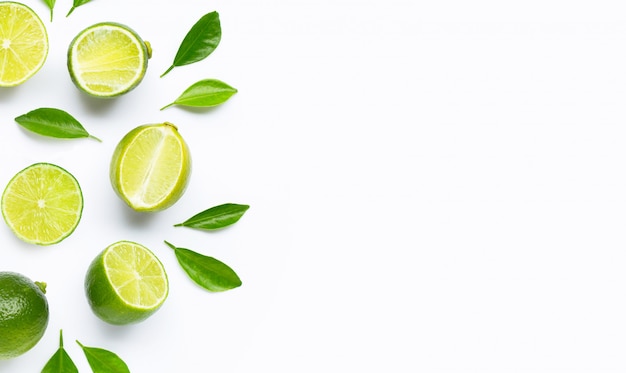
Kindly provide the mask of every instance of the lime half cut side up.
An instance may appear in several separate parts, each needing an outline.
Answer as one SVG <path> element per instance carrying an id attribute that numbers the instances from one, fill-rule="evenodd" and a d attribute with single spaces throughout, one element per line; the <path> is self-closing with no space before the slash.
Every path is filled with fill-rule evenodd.
<path id="1" fill-rule="evenodd" d="M 49 50 L 47 32 L 43 23 L 36 13 L 26 5 L 16 2 L 0 1 L 0 87 L 12 87 L 23 83 L 40 70 L 46 59 Z"/>
<path id="2" fill-rule="evenodd" d="M 168 279 L 164 267 L 156 256 L 147 248 L 139 244 L 128 241 L 120 241 L 111 245 L 101 252 L 92 262 L 87 272 L 85 283 L 85 290 L 88 301 L 94 313 L 102 320 L 112 324 L 121 325 L 139 322 L 147 318 L 159 309 L 167 297 L 169 289 Z"/>
<path id="3" fill-rule="evenodd" d="M 80 90 L 95 97 L 115 97 L 128 92 L 136 87 L 142 80 L 146 72 L 150 51 L 148 46 L 134 30 L 122 24 L 110 22 L 104 22 L 90 26 L 79 33 L 71 42 L 68 51 L 68 59 L 67 64 L 71 79 Z"/>
<path id="4" fill-rule="evenodd" d="M 83 198 L 80 186 L 74 176 L 64 169 L 56 165 L 48 163 L 35 163 L 19 172 L 9 181 L 2 195 L 1 204 L 2 215 L 9 228 L 21 239 L 26 242 L 41 245 L 49 245 L 57 243 L 68 237 L 76 228 L 81 218 L 83 207 Z"/>

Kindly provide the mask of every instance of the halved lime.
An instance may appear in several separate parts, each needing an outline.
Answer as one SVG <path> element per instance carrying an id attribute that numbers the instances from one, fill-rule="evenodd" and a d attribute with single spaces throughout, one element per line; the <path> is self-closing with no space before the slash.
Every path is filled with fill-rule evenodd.
<path id="1" fill-rule="evenodd" d="M 68 52 L 68 69 L 72 80 L 79 89 L 91 95 L 99 97 L 114 97 L 128 92 L 137 86 L 144 77 L 147 67 L 149 56 L 149 48 L 136 32 L 127 26 L 118 23 L 104 22 L 90 26 L 79 33 L 70 44 Z"/>
<path id="2" fill-rule="evenodd" d="M 7 87 L 16 86 L 24 82 L 38 72 L 45 62 L 48 52 L 48 36 L 43 23 L 36 13 L 26 5 L 17 2 L 1 1 L 0 6 L 0 87 Z"/>
<path id="3" fill-rule="evenodd" d="M 148 249 L 140 244 L 128 241 L 120 241 L 111 245 L 101 252 L 92 262 L 86 274 L 85 285 L 86 296 L 93 311 L 103 321 L 113 324 L 120 325 L 138 322 L 147 318 L 159 309 L 167 297 L 169 289 L 168 280 L 164 267 L 156 256 Z"/>
<path id="4" fill-rule="evenodd" d="M 130 207 L 138 211 L 158 211 L 169 207 L 181 198 L 186 188 L 191 170 L 191 160 L 187 145 L 174 125 L 167 122 L 160 124 L 141 125 L 127 133 L 116 147 L 110 165 L 110 178 L 114 190 Z"/>
<path id="5" fill-rule="evenodd" d="M 22 241 L 40 245 L 48 245 L 58 243 L 70 235 L 76 228 L 81 218 L 83 206 L 83 198 L 81 188 L 74 176 L 64 169 L 56 165 L 48 163 L 35 163 L 19 172 L 10 180 L 3 193 L 1 203 L 2 216 L 9 227 Z"/>

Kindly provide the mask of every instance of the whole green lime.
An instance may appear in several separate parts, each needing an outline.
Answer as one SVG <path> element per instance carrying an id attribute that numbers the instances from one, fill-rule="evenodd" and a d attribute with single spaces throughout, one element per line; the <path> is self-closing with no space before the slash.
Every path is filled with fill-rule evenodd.
<path id="1" fill-rule="evenodd" d="M 37 344 L 44 334 L 48 324 L 49 314 L 48 304 L 45 294 L 45 283 L 34 282 L 21 274 L 13 272 L 0 272 L 0 361 L 16 357 L 25 353 Z"/>

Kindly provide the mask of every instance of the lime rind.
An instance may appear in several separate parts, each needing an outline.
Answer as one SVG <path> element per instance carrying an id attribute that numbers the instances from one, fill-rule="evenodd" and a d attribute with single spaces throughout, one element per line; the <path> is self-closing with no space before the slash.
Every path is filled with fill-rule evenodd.
<path id="1" fill-rule="evenodd" d="M 78 182 L 74 176 L 62 167 L 49 163 L 35 163 L 18 172 L 9 182 L 3 192 L 0 203 L 0 207 L 4 219 L 7 225 L 16 236 L 25 242 L 45 246 L 58 243 L 70 236 L 76 229 L 81 219 L 84 205 L 82 191 Z M 74 206 L 74 209 L 68 209 L 67 206 Z"/>
<path id="2" fill-rule="evenodd" d="M 27 5 L 11 1 L 0 1 L 0 87 L 13 87 L 24 83 L 36 74 L 43 66 L 47 58 L 49 48 L 47 31 L 41 18 Z M 15 14 L 28 16 L 26 23 L 23 18 L 18 20 L 21 27 L 17 32 L 14 24 L 12 23 L 3 28 L 3 23 L 15 19 Z M 7 74 L 13 74 L 17 72 L 23 72 L 16 78 L 7 79 Z M 26 40 L 25 38 L 39 33 L 40 39 Z M 11 44 L 21 47 L 21 53 L 17 53 Z M 9 13 L 5 14 L 7 8 Z"/>
<path id="3" fill-rule="evenodd" d="M 148 47 L 137 32 L 125 25 L 113 22 L 101 22 L 84 29 L 71 42 L 68 51 L 67 64 L 71 79 L 80 90 L 95 97 L 115 97 L 126 93 L 137 87 L 144 78 L 150 54 Z M 117 38 L 110 38 L 114 34 Z"/>
<path id="4" fill-rule="evenodd" d="M 0 360 L 10 359 L 22 355 L 34 347 L 41 339 L 45 333 L 49 320 L 49 310 L 47 298 L 35 282 L 17 272 L 0 272 L 0 336 Z"/>

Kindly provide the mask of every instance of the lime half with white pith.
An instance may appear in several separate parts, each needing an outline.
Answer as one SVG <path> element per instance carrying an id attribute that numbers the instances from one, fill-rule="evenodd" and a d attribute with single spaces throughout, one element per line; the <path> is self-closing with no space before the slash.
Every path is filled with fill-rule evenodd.
<path id="1" fill-rule="evenodd" d="M 148 44 L 133 30 L 125 25 L 112 22 L 104 22 L 90 26 L 79 33 L 71 42 L 68 51 L 68 69 L 73 83 L 82 91 L 97 97 L 115 97 L 126 93 L 135 88 L 144 78 L 151 52 Z"/>

